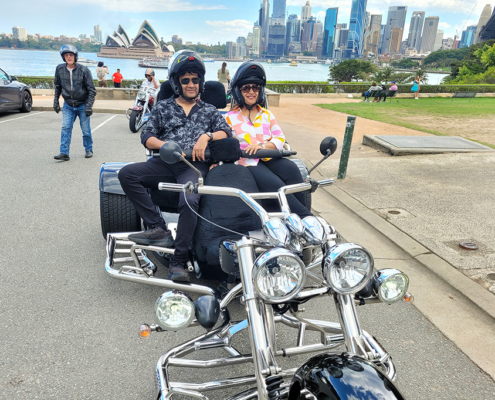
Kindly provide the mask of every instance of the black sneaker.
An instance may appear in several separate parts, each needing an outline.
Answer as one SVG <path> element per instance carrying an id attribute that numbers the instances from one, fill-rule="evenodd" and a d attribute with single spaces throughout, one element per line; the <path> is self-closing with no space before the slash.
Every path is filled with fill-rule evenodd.
<path id="1" fill-rule="evenodd" d="M 54 156 L 55 161 L 56 160 L 63 161 L 69 161 L 70 159 L 69 155 L 63 153 L 59 153 L 61 154 Z"/>
<path id="2" fill-rule="evenodd" d="M 174 243 L 174 240 L 170 231 L 160 226 L 150 227 L 146 231 L 128 235 L 128 239 L 136 243 L 136 244 L 153 246 L 164 247 L 172 247 Z"/>
<path id="3" fill-rule="evenodd" d="M 93 157 L 93 151 L 86 151 L 85 156 L 85 158 L 89 158 Z"/>
<path id="4" fill-rule="evenodd" d="M 174 259 L 170 262 L 169 267 L 168 277 L 166 277 L 170 280 L 177 281 L 189 282 L 190 280 L 190 275 L 186 268 L 186 263 L 184 262 L 178 261 Z"/>

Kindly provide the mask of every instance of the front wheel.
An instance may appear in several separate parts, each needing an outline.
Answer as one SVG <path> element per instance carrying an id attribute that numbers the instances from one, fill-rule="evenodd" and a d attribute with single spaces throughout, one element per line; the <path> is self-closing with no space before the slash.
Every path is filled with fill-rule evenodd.
<path id="1" fill-rule="evenodd" d="M 20 111 L 24 113 L 27 113 L 31 111 L 32 107 L 32 98 L 31 94 L 27 91 L 26 90 L 23 94 L 22 99 L 22 103 Z"/>
<path id="2" fill-rule="evenodd" d="M 129 125 L 131 132 L 135 133 L 139 130 L 143 114 L 142 111 L 134 110 L 133 110 L 130 115 L 129 121 Z"/>

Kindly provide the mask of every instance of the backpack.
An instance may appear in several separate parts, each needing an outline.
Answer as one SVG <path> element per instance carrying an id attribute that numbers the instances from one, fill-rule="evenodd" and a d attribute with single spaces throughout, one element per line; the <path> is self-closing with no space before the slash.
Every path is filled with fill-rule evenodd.
<path id="1" fill-rule="evenodd" d="M 104 67 L 98 67 L 97 70 L 97 74 L 98 80 L 105 80 L 106 71 Z"/>

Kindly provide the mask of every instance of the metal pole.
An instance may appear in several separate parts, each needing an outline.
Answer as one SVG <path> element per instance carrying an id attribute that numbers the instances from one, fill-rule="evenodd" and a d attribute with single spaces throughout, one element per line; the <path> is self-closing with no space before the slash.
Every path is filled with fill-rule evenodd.
<path id="1" fill-rule="evenodd" d="M 347 168 L 351 146 L 355 124 L 356 118 L 355 116 L 348 116 L 342 150 L 338 174 L 338 179 L 344 179 L 346 175 Z"/>

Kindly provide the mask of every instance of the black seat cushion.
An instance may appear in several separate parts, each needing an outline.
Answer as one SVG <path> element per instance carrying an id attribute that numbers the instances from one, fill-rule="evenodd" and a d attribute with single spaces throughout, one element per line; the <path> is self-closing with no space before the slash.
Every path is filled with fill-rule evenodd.
<path id="1" fill-rule="evenodd" d="M 199 214 L 205 218 L 221 226 L 246 235 L 250 230 L 261 229 L 261 221 L 254 211 L 239 198 L 214 195 L 203 195 L 200 200 Z M 195 233 L 193 243 L 194 251 L 200 262 L 213 266 L 219 266 L 219 245 L 222 240 L 229 239 L 239 240 L 241 236 L 227 231 L 198 218 L 198 222 Z M 253 176 L 246 167 L 233 164 L 224 164 L 212 169 L 208 174 L 205 180 L 205 185 L 228 187 L 233 187 L 251 193 L 259 191 Z"/>
<path id="2" fill-rule="evenodd" d="M 201 95 L 201 100 L 216 107 L 218 109 L 222 109 L 227 107 L 226 92 L 223 83 L 216 81 L 206 81 L 205 84 L 203 93 Z"/>

